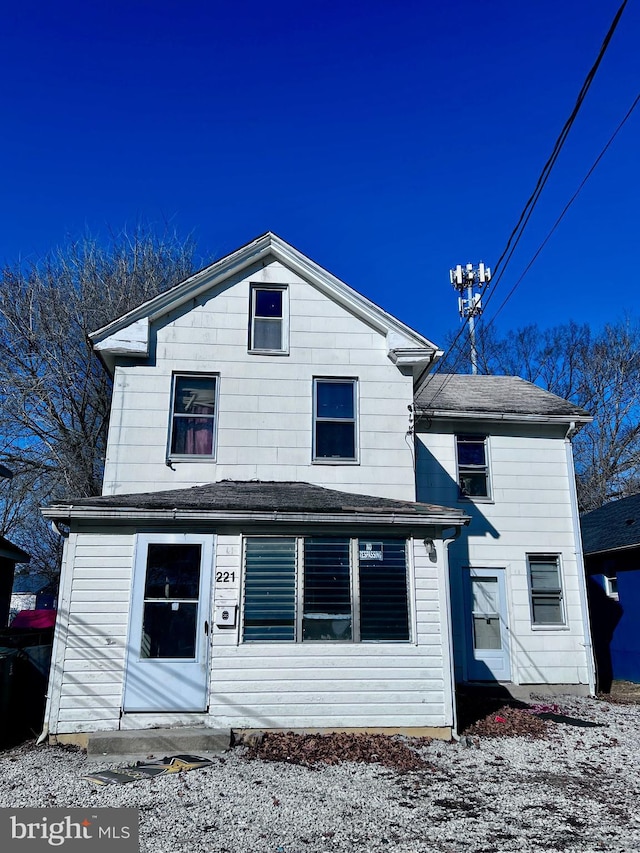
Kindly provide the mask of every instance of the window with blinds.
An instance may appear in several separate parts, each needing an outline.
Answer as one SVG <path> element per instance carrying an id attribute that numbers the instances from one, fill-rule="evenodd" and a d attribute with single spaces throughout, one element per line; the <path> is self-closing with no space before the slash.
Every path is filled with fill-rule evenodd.
<path id="1" fill-rule="evenodd" d="M 296 640 L 296 538 L 250 537 L 245 540 L 245 591 L 244 614 L 244 641 L 259 640 Z"/>
<path id="2" fill-rule="evenodd" d="M 528 555 L 528 564 L 531 601 L 532 621 L 533 625 L 544 626 L 556 626 L 565 624 L 562 602 L 562 592 L 559 557 L 555 555 Z"/>
<path id="3" fill-rule="evenodd" d="M 246 537 L 245 542 L 245 569 L 243 638 L 245 642 L 271 640 L 304 642 L 317 641 L 406 641 L 410 640 L 406 541 L 396 539 L 370 540 L 341 537 Z"/>
<path id="4" fill-rule="evenodd" d="M 368 540 L 359 540 L 360 640 L 408 641 L 409 635 L 407 573 L 405 541 L 400 540 L 384 540 L 378 543 L 372 543 Z M 369 544 L 381 547 L 368 549 Z"/>

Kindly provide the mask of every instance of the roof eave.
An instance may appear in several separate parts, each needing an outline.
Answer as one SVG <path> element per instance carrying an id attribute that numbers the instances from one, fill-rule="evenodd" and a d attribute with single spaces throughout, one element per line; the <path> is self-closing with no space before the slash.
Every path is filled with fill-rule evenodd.
<path id="1" fill-rule="evenodd" d="M 555 415 L 528 414 L 509 412 L 494 412 L 460 411 L 429 409 L 416 409 L 416 418 L 435 418 L 447 420 L 482 420 L 498 422 L 506 421 L 551 424 L 574 424 L 582 426 L 592 422 L 594 417 L 577 414 Z"/>
<path id="2" fill-rule="evenodd" d="M 434 357 L 439 351 L 436 345 L 362 295 L 272 232 L 268 232 L 198 272 L 181 283 L 138 306 L 105 326 L 89 334 L 89 338 L 94 348 L 102 350 L 108 362 L 120 355 L 143 358 L 147 353 L 138 329 L 129 348 L 123 343 L 122 331 L 142 323 L 150 323 L 160 318 L 179 306 L 221 283 L 231 275 L 239 272 L 271 255 L 305 279 L 310 281 L 337 302 L 360 317 L 388 338 L 390 350 L 399 347 L 422 349 L 427 356 Z M 113 344 L 108 341 L 113 337 Z"/>
<path id="3" fill-rule="evenodd" d="M 131 507 L 106 508 L 71 506 L 53 506 L 41 509 L 43 517 L 57 521 L 90 520 L 175 521 L 212 521 L 230 523 L 256 522 L 305 524 L 358 525 L 439 526 L 463 526 L 469 523 L 470 517 L 463 513 L 435 513 L 431 514 L 403 513 L 399 511 L 365 512 L 302 512 L 200 509 L 150 509 Z"/>

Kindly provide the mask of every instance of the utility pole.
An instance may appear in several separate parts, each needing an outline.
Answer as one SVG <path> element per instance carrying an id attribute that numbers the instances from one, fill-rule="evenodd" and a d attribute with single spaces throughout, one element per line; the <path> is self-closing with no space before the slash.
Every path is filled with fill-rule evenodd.
<path id="1" fill-rule="evenodd" d="M 491 270 L 481 262 L 475 267 L 470 263 L 465 266 L 459 265 L 450 270 L 450 281 L 452 285 L 459 293 L 458 301 L 460 317 L 469 321 L 469 335 L 472 373 L 477 375 L 477 354 L 475 330 L 475 318 L 480 316 L 482 312 L 481 293 L 473 293 L 474 286 L 479 286 L 481 290 L 485 288 L 491 279 Z M 466 296 L 462 295 L 466 292 Z"/>

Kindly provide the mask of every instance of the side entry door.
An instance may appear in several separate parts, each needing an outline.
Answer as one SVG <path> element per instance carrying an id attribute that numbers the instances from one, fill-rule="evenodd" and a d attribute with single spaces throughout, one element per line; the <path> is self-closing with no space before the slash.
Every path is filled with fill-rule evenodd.
<path id="1" fill-rule="evenodd" d="M 125 712 L 142 711 L 172 712 L 179 711 L 203 711 L 207 709 L 209 672 L 208 661 L 213 553 L 213 536 L 192 534 L 139 534 L 137 543 L 124 691 L 124 708 Z"/>
<path id="2" fill-rule="evenodd" d="M 511 681 L 508 616 L 505 575 L 505 569 L 465 569 L 465 616 L 467 652 L 466 657 L 467 667 L 466 678 L 470 681 Z"/>

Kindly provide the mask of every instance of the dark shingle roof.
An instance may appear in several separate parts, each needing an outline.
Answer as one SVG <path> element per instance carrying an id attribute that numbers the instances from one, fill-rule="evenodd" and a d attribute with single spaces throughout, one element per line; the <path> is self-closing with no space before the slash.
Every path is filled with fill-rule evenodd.
<path id="1" fill-rule="evenodd" d="M 590 417 L 584 409 L 519 377 L 458 374 L 438 374 L 429 379 L 416 398 L 415 403 L 418 413 L 451 415 L 456 414 L 508 415 L 532 418 L 550 418 L 570 420 L 589 421 Z"/>
<path id="2" fill-rule="evenodd" d="M 413 515 L 419 518 L 425 516 L 457 516 L 462 523 L 467 517 L 459 510 L 430 504 L 396 500 L 374 496 L 348 493 L 306 483 L 282 481 L 233 481 L 229 480 L 176 490 L 86 498 L 57 504 L 46 511 L 46 515 L 55 517 L 55 509 L 87 507 L 99 509 L 191 510 L 252 512 L 378 514 L 383 516 L 393 514 Z"/>
<path id="3" fill-rule="evenodd" d="M 640 493 L 629 497 L 610 502 L 597 509 L 585 514 L 581 518 L 583 549 L 585 554 L 592 554 L 615 549 L 626 548 L 640 545 Z"/>

